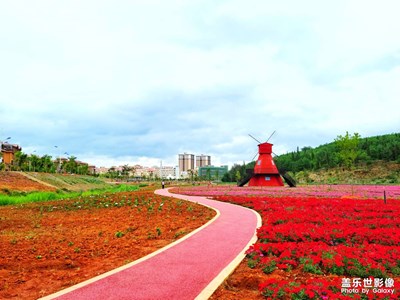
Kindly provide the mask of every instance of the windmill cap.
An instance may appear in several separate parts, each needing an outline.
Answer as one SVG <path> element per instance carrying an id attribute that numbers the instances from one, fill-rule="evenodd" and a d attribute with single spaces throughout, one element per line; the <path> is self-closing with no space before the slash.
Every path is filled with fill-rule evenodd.
<path id="1" fill-rule="evenodd" d="M 271 154 L 272 152 L 272 148 L 273 144 L 269 143 L 265 142 L 267 143 L 262 143 L 258 145 L 259 149 L 259 154 Z"/>

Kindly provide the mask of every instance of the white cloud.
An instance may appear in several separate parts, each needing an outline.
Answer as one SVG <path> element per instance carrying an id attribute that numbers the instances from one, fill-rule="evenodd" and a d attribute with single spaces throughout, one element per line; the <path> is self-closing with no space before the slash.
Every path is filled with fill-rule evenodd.
<path id="1" fill-rule="evenodd" d="M 396 15 L 400 5 L 395 1 L 372 2 L 352 1 L 337 1 L 329 3 L 317 1 L 229 1 L 120 1 L 116 3 L 109 1 L 70 1 L 66 3 L 50 1 L 17 1 L 0 4 L 0 37 L 3 42 L 0 51 L 0 80 L 5 88 L 0 89 L 1 134 L 10 135 L 26 149 L 38 149 L 52 153 L 54 145 L 58 145 L 70 153 L 101 165 L 123 164 L 136 160 L 150 164 L 163 160 L 172 164 L 180 152 L 213 154 L 213 161 L 230 164 L 249 160 L 256 148 L 247 134 L 252 134 L 263 139 L 277 129 L 273 142 L 277 154 L 300 147 L 325 143 L 346 131 L 358 132 L 365 136 L 399 131 L 399 105 L 396 97 L 399 93 L 400 40 L 395 38 L 400 29 L 400 22 Z"/>

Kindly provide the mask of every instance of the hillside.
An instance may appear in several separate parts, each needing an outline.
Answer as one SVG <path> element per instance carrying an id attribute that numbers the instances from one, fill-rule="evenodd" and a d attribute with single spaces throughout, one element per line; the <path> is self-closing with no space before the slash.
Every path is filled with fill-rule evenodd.
<path id="1" fill-rule="evenodd" d="M 313 148 L 311 147 L 304 147 L 300 150 L 295 151 L 275 157 L 275 161 L 279 169 L 290 171 L 299 183 L 348 183 L 365 184 L 369 183 L 376 184 L 396 184 L 400 183 L 400 134 L 398 133 L 384 135 L 371 137 L 361 138 L 356 134 L 352 135 L 340 136 L 333 142 Z M 341 138 L 343 143 L 338 142 Z"/>
<path id="2" fill-rule="evenodd" d="M 376 161 L 368 165 L 359 165 L 351 169 L 346 169 L 338 167 L 326 169 L 295 172 L 290 172 L 299 184 L 390 184 L 400 184 L 400 163 L 380 161 Z"/>
<path id="3" fill-rule="evenodd" d="M 58 189 L 72 191 L 84 191 L 94 189 L 101 189 L 105 188 L 110 187 L 110 184 L 104 181 L 104 179 L 96 177 L 86 175 L 66 174 L 45 173 L 25 172 L 20 173 L 24 175 L 32 180 L 34 180 L 43 184 L 50 185 Z"/>
<path id="4" fill-rule="evenodd" d="M 0 193 L 7 193 L 13 191 L 25 192 L 40 191 L 54 191 L 58 190 L 71 191 L 86 191 L 88 190 L 110 188 L 111 184 L 106 182 L 103 178 L 99 178 L 91 176 L 83 175 L 59 174 L 28 172 L 15 172 L 0 172 Z"/>
<path id="5" fill-rule="evenodd" d="M 366 164 L 368 165 L 378 161 L 393 162 L 400 163 L 400 133 L 393 133 L 374 137 L 360 138 L 357 136 L 349 136 L 346 146 L 335 141 L 315 148 L 310 147 L 306 147 L 278 156 L 274 158 L 275 162 L 280 170 L 286 170 L 294 172 L 309 170 L 317 170 L 330 168 L 355 166 Z M 349 166 L 345 154 L 352 155 L 353 159 Z"/>
<path id="6" fill-rule="evenodd" d="M 0 194 L 6 194 L 14 191 L 21 192 L 44 191 L 56 191 L 57 189 L 56 187 L 28 178 L 19 172 L 0 172 Z"/>
<path id="7" fill-rule="evenodd" d="M 345 136 L 339 136 L 335 141 L 314 148 L 310 147 L 305 147 L 273 158 L 280 172 L 287 171 L 300 184 L 315 184 L 324 183 L 337 184 L 341 183 L 358 184 L 400 184 L 400 133 L 396 133 L 378 136 L 362 138 L 357 134 L 352 135 L 347 133 Z M 246 165 L 234 165 L 224 177 L 222 181 L 231 182 L 236 182 L 246 176 L 246 169 L 254 169 L 254 161 Z"/>

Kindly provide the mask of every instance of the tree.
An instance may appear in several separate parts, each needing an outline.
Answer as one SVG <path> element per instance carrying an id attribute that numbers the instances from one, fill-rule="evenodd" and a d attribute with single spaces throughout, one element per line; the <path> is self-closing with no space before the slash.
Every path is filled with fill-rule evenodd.
<path id="1" fill-rule="evenodd" d="M 52 160 L 52 157 L 48 155 L 45 155 L 40 158 L 38 171 L 41 172 L 47 172 L 54 173 L 56 168 L 55 169 L 55 165 Z"/>
<path id="2" fill-rule="evenodd" d="M 127 181 L 129 177 L 129 172 L 133 169 L 130 167 L 128 167 L 130 166 L 126 164 L 122 166 L 121 176 L 122 175 Z"/>
<path id="3" fill-rule="evenodd" d="M 78 165 L 76 161 L 76 157 L 74 156 L 70 156 L 67 162 L 63 166 L 64 170 L 68 173 L 78 173 Z"/>
<path id="4" fill-rule="evenodd" d="M 14 158 L 13 165 L 16 169 L 16 170 L 20 170 L 23 171 L 27 169 L 28 163 L 28 155 L 20 151 L 18 151 L 14 154 Z"/>
<path id="5" fill-rule="evenodd" d="M 352 134 L 354 135 L 350 135 L 347 130 L 345 135 L 344 136 L 340 135 L 339 134 L 335 140 L 335 143 L 339 151 L 339 156 L 343 165 L 349 168 L 353 166 L 355 161 L 360 154 L 361 153 L 359 149 L 360 135 L 357 133 Z"/>
<path id="6" fill-rule="evenodd" d="M 230 182 L 232 181 L 230 176 L 230 172 L 226 172 L 223 176 L 221 180 L 223 182 Z"/>
<path id="7" fill-rule="evenodd" d="M 40 160 L 39 156 L 32 154 L 28 156 L 29 167 L 29 171 L 33 171 L 33 172 L 37 171 L 38 166 L 40 162 Z"/>
<path id="8" fill-rule="evenodd" d="M 85 175 L 83 174 L 87 175 L 89 171 L 89 167 L 87 163 L 86 165 L 85 163 L 83 164 L 79 164 L 77 167 L 77 174 L 78 174 Z"/>
<path id="9" fill-rule="evenodd" d="M 119 174 L 115 167 L 110 167 L 112 168 L 109 168 L 106 174 L 106 177 L 113 179 L 117 177 L 118 177 Z"/>
<path id="10" fill-rule="evenodd" d="M 382 160 L 400 163 L 400 133 L 396 133 L 384 135 L 365 138 L 359 138 L 358 133 L 353 136 L 347 133 L 347 136 L 339 136 L 336 141 L 319 146 L 314 149 L 310 147 L 303 147 L 301 150 L 293 151 L 289 153 L 276 156 L 274 160 L 279 170 L 283 170 L 297 172 L 308 170 L 316 170 L 334 168 L 338 166 L 353 166 L 356 164 L 369 164 L 378 160 Z M 354 147 L 354 152 L 349 151 L 350 155 L 350 160 L 346 158 L 347 147 L 342 146 L 342 139 L 345 144 L 347 139 L 351 140 L 355 138 L 359 140 L 357 147 Z M 233 178 L 234 174 L 228 175 Z M 355 160 L 351 160 L 356 156 Z"/>
<path id="11" fill-rule="evenodd" d="M 187 171 L 190 175 L 190 178 L 192 182 L 194 179 L 194 170 L 190 169 Z"/>
<path id="12" fill-rule="evenodd" d="M 238 183 L 240 181 L 242 177 L 240 172 L 238 169 L 235 174 L 235 179 Z"/>

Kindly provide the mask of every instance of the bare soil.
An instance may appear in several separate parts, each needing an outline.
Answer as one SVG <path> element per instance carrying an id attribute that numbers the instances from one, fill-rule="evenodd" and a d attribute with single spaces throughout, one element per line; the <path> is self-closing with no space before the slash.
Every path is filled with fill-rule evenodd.
<path id="1" fill-rule="evenodd" d="M 222 299 L 232 300 L 243 299 L 251 299 L 260 300 L 265 299 L 258 290 L 259 284 L 265 281 L 266 277 L 264 273 L 259 269 L 252 269 L 248 267 L 246 261 L 242 261 L 239 265 L 234 271 L 219 287 L 213 294 L 209 299 L 211 300 Z"/>
<path id="2" fill-rule="evenodd" d="M 0 193 L 5 193 L 11 191 L 29 192 L 34 191 L 54 191 L 57 189 L 48 185 L 42 184 L 36 181 L 32 180 L 21 174 L 17 172 L 0 172 Z"/>
<path id="3" fill-rule="evenodd" d="M 166 198 L 153 194 L 153 190 L 112 194 L 86 199 L 77 199 L 0 207 L 0 299 L 36 299 L 63 289 L 138 259 L 172 242 L 209 221 L 216 213 L 212 210 L 200 205 L 174 199 Z M 27 182 L 13 176 L 21 187 L 29 188 Z"/>

